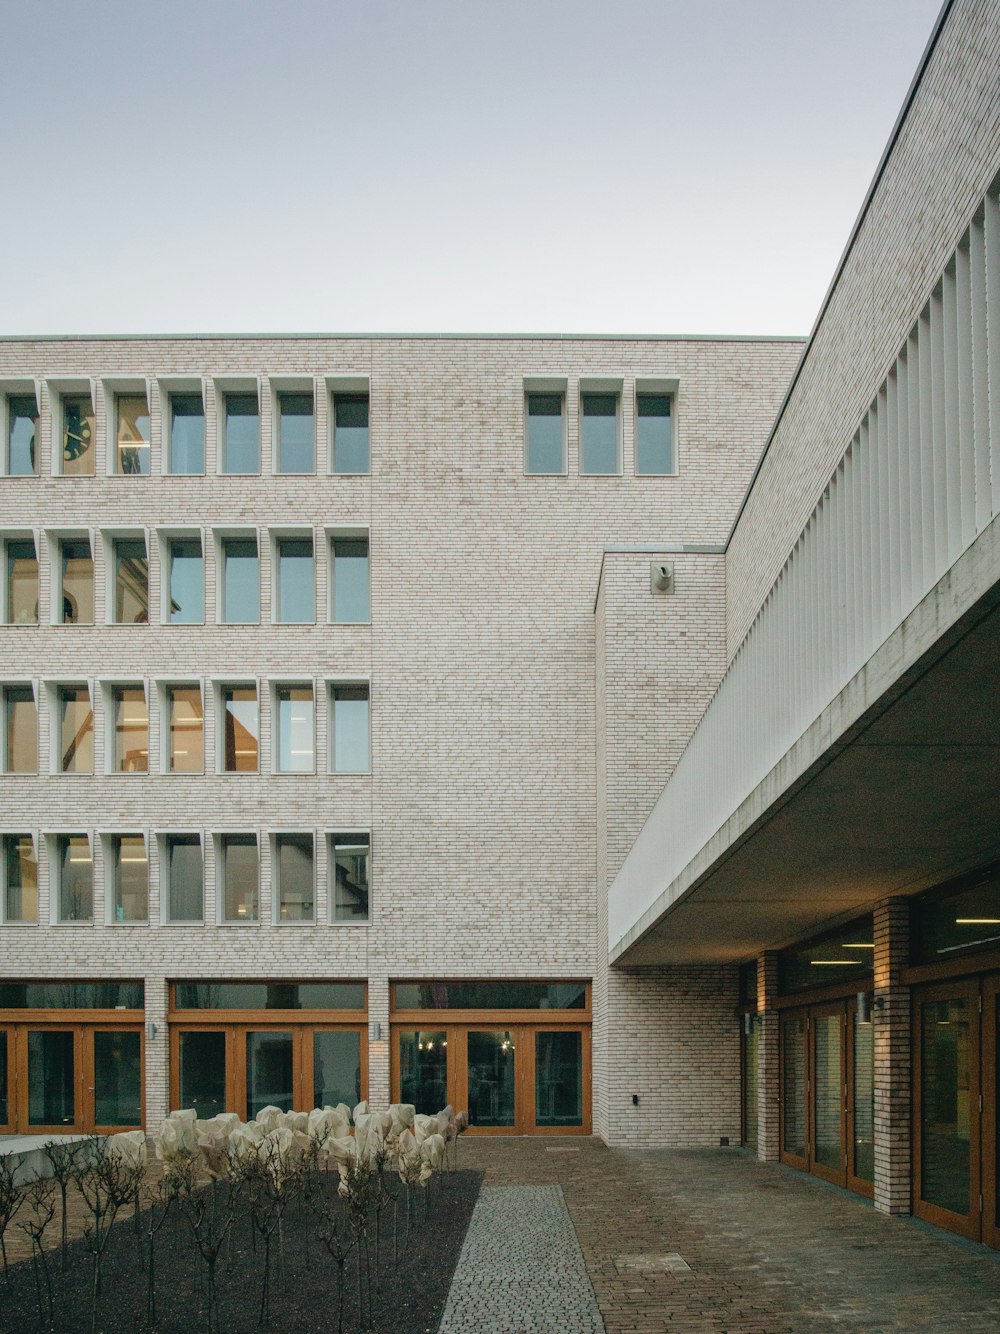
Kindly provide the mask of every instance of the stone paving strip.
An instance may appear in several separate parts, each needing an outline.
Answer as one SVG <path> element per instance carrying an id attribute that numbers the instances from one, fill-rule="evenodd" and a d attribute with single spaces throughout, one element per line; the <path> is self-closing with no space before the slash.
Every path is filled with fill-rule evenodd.
<path id="1" fill-rule="evenodd" d="M 604 1334 L 605 1329 L 560 1185 L 538 1186 L 484 1186 L 480 1192 L 451 1287 L 438 1334 Z"/>

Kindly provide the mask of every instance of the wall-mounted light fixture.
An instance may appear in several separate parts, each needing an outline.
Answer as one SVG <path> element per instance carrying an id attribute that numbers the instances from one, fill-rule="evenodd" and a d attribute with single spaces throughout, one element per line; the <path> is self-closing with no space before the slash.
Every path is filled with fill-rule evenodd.
<path id="1" fill-rule="evenodd" d="M 743 1016 L 743 1029 L 745 1036 L 749 1037 L 752 1033 L 753 1023 L 754 1016 L 749 1012 L 745 1012 Z"/>
<path id="2" fill-rule="evenodd" d="M 375 1042 L 381 1042 L 383 1039 L 383 1027 L 381 1021 L 372 1021 L 371 1026 L 371 1040 Z"/>
<path id="3" fill-rule="evenodd" d="M 155 1040 L 158 1031 L 157 1026 L 154 1021 L 151 1020 L 147 1022 L 146 1028 L 147 1038 L 150 1041 Z"/>

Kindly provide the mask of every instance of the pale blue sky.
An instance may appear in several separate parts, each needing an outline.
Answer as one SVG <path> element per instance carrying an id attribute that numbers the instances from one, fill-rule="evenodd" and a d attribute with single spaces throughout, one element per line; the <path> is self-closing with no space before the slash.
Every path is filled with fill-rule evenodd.
<path id="1" fill-rule="evenodd" d="M 0 198 L 1 332 L 395 331 L 801 333 L 809 330 L 939 10 L 939 0 L 442 0 L 255 0 L 176 0 L 157 6 L 139 0 L 3 0 L 0 124 L 4 185 Z"/>

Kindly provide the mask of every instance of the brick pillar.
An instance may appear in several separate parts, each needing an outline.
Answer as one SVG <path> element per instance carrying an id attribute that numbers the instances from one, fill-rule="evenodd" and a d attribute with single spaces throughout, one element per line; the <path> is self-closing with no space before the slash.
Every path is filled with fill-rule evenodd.
<path id="1" fill-rule="evenodd" d="M 892 1215 L 908 1215 L 911 1210 L 911 1084 L 910 989 L 901 983 L 901 973 L 908 960 L 909 938 L 909 905 L 905 899 L 889 898 L 877 904 L 874 911 L 874 1005 L 872 1015 L 874 1030 L 874 1201 L 876 1210 Z"/>
<path id="2" fill-rule="evenodd" d="M 777 1161 L 779 1153 L 779 1013 L 774 1007 L 778 989 L 778 962 L 776 953 L 768 952 L 757 957 L 757 1005 L 760 1028 L 758 1066 L 759 1077 L 758 1096 L 758 1158 L 762 1161 Z"/>
<path id="3" fill-rule="evenodd" d="M 368 1100 L 373 1108 L 382 1110 L 390 1104 L 389 1022 L 389 986 L 387 976 L 381 972 L 369 976 L 368 997 L 368 1039 L 369 1043 L 368 1060 Z M 380 1025 L 381 1037 L 376 1037 L 376 1024 Z"/>
<path id="4" fill-rule="evenodd" d="M 169 1110 L 169 1074 L 168 1070 L 169 1036 L 167 1021 L 167 981 L 161 976 L 146 976 L 145 983 L 145 1126 L 148 1135 L 156 1133 Z M 153 1037 L 153 1026 L 156 1031 Z"/>

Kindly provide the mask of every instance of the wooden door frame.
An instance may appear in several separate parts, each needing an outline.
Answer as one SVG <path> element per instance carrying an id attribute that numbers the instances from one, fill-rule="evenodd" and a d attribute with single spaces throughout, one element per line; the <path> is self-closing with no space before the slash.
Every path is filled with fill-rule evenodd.
<path id="1" fill-rule="evenodd" d="M 856 1094 L 856 1076 L 857 996 L 847 1000 L 845 1020 L 845 1067 L 846 1081 L 844 1135 L 847 1189 L 870 1198 L 874 1199 L 874 1180 L 869 1181 L 855 1174 L 856 1122 L 855 1106 Z M 871 999 L 869 1003 L 869 1023 L 873 1025 Z M 874 1104 L 872 1110 L 872 1121 L 874 1134 Z M 874 1061 L 874 1034 L 873 1030 L 873 1057 Z M 872 1084 L 874 1092 L 874 1071 Z"/>
<path id="2" fill-rule="evenodd" d="M 14 1134 L 17 1121 L 17 1102 L 19 1086 L 15 1062 L 14 1031 L 13 1024 L 0 1025 L 0 1039 L 5 1043 L 7 1085 L 5 1090 L 7 1101 L 7 1119 L 0 1121 L 0 1134 Z"/>
<path id="3" fill-rule="evenodd" d="M 17 1089 L 17 1103 L 14 1113 L 15 1133 L 47 1136 L 86 1133 L 84 1118 L 83 1024 L 71 1021 L 38 1023 L 28 1021 L 15 1028 L 14 1039 L 16 1069 L 14 1082 Z M 28 1069 L 28 1035 L 37 1032 L 68 1032 L 73 1034 L 73 1059 L 74 1113 L 72 1124 L 30 1124 Z"/>
<path id="4" fill-rule="evenodd" d="M 110 1134 L 145 1128 L 146 1099 L 145 1094 L 145 1033 L 143 1024 L 117 1024 L 102 1023 L 83 1025 L 83 1119 L 87 1133 Z M 99 1032 L 118 1032 L 137 1033 L 139 1037 L 140 1067 L 140 1117 L 138 1125 L 130 1126 L 107 1125 L 96 1123 L 96 1085 L 94 1051 L 94 1035 Z"/>
<path id="5" fill-rule="evenodd" d="M 802 1171 L 809 1172 L 810 1120 L 811 1099 L 809 1075 L 811 1030 L 808 1007 L 785 1010 L 779 1018 L 779 1160 Z M 804 1055 L 803 1086 L 801 1094 L 803 1100 L 804 1154 L 799 1155 L 785 1149 L 786 1077 L 786 1050 L 785 1023 L 800 1019 L 805 1025 L 803 1040 Z"/>

